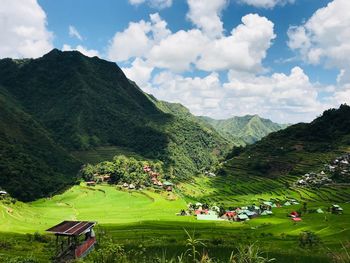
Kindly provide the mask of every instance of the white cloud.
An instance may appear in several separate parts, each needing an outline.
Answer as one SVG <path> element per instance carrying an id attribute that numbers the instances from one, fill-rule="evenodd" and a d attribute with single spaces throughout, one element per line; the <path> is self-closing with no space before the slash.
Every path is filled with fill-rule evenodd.
<path id="1" fill-rule="evenodd" d="M 52 41 L 52 33 L 47 30 L 46 26 L 47 24 L 46 15 L 42 8 L 39 5 L 36 0 L 20 0 L 16 1 L 10 0 L 2 0 L 0 6 L 0 34 L 1 38 L 0 53 L 0 57 L 10 57 L 14 58 L 29 57 L 37 57 L 41 56 L 49 51 L 53 48 Z"/>
<path id="2" fill-rule="evenodd" d="M 98 51 L 93 49 L 87 49 L 86 47 L 79 45 L 78 45 L 74 48 L 67 44 L 64 44 L 62 48 L 63 51 L 70 51 L 75 50 L 80 52 L 86 56 L 92 57 L 96 56 L 100 57 L 100 55 Z"/>
<path id="3" fill-rule="evenodd" d="M 76 28 L 74 26 L 70 25 L 69 28 L 69 36 L 74 37 L 82 41 L 83 39 L 83 38 Z"/>
<path id="4" fill-rule="evenodd" d="M 288 33 L 289 39 L 288 44 L 291 49 L 298 51 L 304 61 L 316 65 L 321 64 L 327 67 L 334 67 L 343 70 L 340 77 L 344 80 L 345 78 L 350 79 L 350 76 L 346 77 L 345 73 L 350 71 L 350 45 L 349 41 L 350 37 L 350 17 L 349 13 L 350 7 L 350 1 L 346 0 L 334 0 L 325 7 L 317 10 L 310 19 L 306 21 L 303 25 L 290 27 Z"/>
<path id="5" fill-rule="evenodd" d="M 266 56 L 267 49 L 271 46 L 272 41 L 275 37 L 274 30 L 274 24 L 266 18 L 255 14 L 248 14 L 242 18 L 242 24 L 233 29 L 230 36 L 217 39 L 207 44 L 197 64 L 198 68 L 207 71 L 233 69 L 247 71 L 258 71 L 262 69 L 261 62 Z"/>
<path id="6" fill-rule="evenodd" d="M 122 69 L 125 74 L 129 79 L 134 81 L 141 87 L 145 87 L 148 85 L 148 81 L 150 80 L 153 69 L 153 67 L 148 65 L 143 59 L 137 58 L 132 62 L 132 66 L 128 68 L 122 68 Z"/>
<path id="7" fill-rule="evenodd" d="M 161 41 L 158 45 L 153 46 L 148 55 L 150 62 L 155 66 L 159 68 L 165 68 L 170 69 L 177 72 L 189 70 L 191 63 L 196 63 L 199 56 L 203 51 L 203 48 L 207 40 L 207 38 L 202 34 L 200 30 L 194 29 L 193 30 L 185 31 L 182 30 L 170 35 L 166 38 Z"/>
<path id="8" fill-rule="evenodd" d="M 160 9 L 166 8 L 172 6 L 172 0 L 129 0 L 129 3 L 133 5 L 139 5 L 145 3 L 147 3 L 150 7 Z"/>
<path id="9" fill-rule="evenodd" d="M 276 6 L 277 5 L 284 5 L 288 3 L 293 3 L 296 1 L 294 0 L 238 0 L 238 2 L 239 2 L 250 5 L 255 7 L 262 8 L 272 8 Z"/>
<path id="10" fill-rule="evenodd" d="M 142 56 L 148 51 L 151 45 L 150 40 L 147 35 L 151 29 L 150 23 L 146 23 L 146 22 L 142 20 L 137 23 L 131 22 L 126 30 L 122 32 L 117 32 L 111 42 L 108 48 L 108 53 L 107 55 L 109 59 L 119 62 L 128 60 L 133 57 Z"/>
<path id="11" fill-rule="evenodd" d="M 222 11 L 228 3 L 228 0 L 217 0 L 213 1 L 201 0 L 188 0 L 189 10 L 187 16 L 193 23 L 195 25 L 202 30 L 204 34 L 208 35 L 210 37 L 218 37 L 222 36 L 223 30 L 223 24 L 220 17 Z"/>
<path id="12" fill-rule="evenodd" d="M 173 33 L 167 28 L 167 23 L 160 18 L 159 14 L 151 14 L 149 23 L 143 20 L 136 23 L 134 22 L 129 24 L 128 28 L 121 32 L 116 33 L 108 48 L 108 55 L 109 59 L 117 61 L 127 61 L 132 58 L 139 57 L 147 61 L 149 65 L 163 69 L 169 69 L 176 72 L 191 70 L 196 67 L 198 69 L 210 72 L 231 69 L 254 72 L 262 71 L 262 61 L 266 56 L 267 49 L 271 46 L 272 41 L 275 37 L 274 30 L 274 24 L 264 17 L 254 14 L 245 15 L 242 19 L 242 23 L 232 30 L 229 36 L 222 36 L 219 38 L 210 38 L 200 29 L 181 30 Z"/>
<path id="13" fill-rule="evenodd" d="M 230 71 L 229 74 L 228 82 L 222 84 L 218 74 L 213 72 L 203 78 L 195 77 L 194 78 L 186 77 L 166 71 L 161 72 L 155 76 L 151 85 L 147 86 L 146 91 L 153 94 L 158 98 L 173 102 L 180 102 L 190 109 L 195 115 L 208 115 L 215 118 L 227 118 L 234 115 L 257 114 L 270 118 L 276 121 L 284 123 L 288 122 L 309 121 L 319 114 L 325 109 L 337 104 L 334 98 L 332 102 L 319 102 L 319 88 L 317 84 L 311 83 L 308 77 L 301 68 L 296 67 L 291 70 L 290 74 L 276 73 L 269 76 L 256 76 L 255 74 Z"/>

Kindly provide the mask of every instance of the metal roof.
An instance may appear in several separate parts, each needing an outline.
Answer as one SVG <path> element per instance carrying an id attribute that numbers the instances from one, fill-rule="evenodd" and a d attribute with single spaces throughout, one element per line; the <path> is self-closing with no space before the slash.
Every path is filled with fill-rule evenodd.
<path id="1" fill-rule="evenodd" d="M 53 234 L 59 235 L 74 236 L 78 236 L 84 233 L 88 230 L 95 226 L 96 222 L 86 221 L 64 221 L 46 230 L 48 232 L 55 233 Z"/>

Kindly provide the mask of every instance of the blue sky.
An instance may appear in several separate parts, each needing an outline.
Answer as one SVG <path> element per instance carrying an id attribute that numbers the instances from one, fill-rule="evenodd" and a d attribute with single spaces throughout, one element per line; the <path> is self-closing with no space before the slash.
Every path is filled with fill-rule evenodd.
<path id="1" fill-rule="evenodd" d="M 39 57 L 54 47 L 65 50 L 78 50 L 89 56 L 97 56 L 117 63 L 129 78 L 133 79 L 145 91 L 153 94 L 159 99 L 182 103 L 197 115 L 208 115 L 215 118 L 225 118 L 236 115 L 257 114 L 279 122 L 290 122 L 309 121 L 326 109 L 349 101 L 350 94 L 349 59 L 350 53 L 349 30 L 350 24 L 349 1 L 345 0 L 117 0 L 59 0 L 4 0 L 7 4 L 0 5 L 0 15 L 5 17 L 9 24 L 0 24 L 0 33 L 9 40 L 0 44 L 0 57 Z"/>

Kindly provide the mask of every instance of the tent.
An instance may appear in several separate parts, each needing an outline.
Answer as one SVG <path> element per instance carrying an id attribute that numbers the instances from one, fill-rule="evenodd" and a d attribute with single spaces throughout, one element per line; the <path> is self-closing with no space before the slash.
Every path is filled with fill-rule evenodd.
<path id="1" fill-rule="evenodd" d="M 240 220 L 249 220 L 249 217 L 245 214 L 240 214 L 236 217 Z"/>
<path id="2" fill-rule="evenodd" d="M 273 212 L 268 210 L 266 210 L 262 212 L 261 215 L 269 215 L 273 214 Z"/>
<path id="3" fill-rule="evenodd" d="M 324 213 L 324 211 L 320 208 L 319 208 L 315 211 L 318 213 Z"/>

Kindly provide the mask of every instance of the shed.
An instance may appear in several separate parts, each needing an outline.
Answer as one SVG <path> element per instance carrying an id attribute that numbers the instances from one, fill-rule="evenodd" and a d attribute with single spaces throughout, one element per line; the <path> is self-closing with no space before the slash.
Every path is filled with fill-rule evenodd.
<path id="1" fill-rule="evenodd" d="M 96 224 L 96 222 L 90 221 L 64 221 L 60 223 L 46 230 L 46 231 L 55 235 L 56 237 L 56 259 L 58 259 L 65 262 L 77 258 L 81 258 L 87 255 L 93 248 L 96 242 L 95 232 L 94 234 L 93 228 Z"/>
<path id="2" fill-rule="evenodd" d="M 6 191 L 0 190 L 0 195 L 7 195 L 8 193 Z"/>

